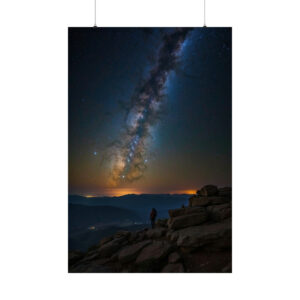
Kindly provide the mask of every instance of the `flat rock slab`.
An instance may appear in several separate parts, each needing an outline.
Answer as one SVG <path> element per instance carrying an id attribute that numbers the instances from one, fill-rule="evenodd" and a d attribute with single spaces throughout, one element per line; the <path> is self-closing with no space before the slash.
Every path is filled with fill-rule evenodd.
<path id="1" fill-rule="evenodd" d="M 189 205 L 190 207 L 205 206 L 212 205 L 229 203 L 231 200 L 231 198 L 229 197 L 220 196 L 208 197 L 200 197 L 194 196 L 189 199 Z"/>
<path id="2" fill-rule="evenodd" d="M 135 263 L 144 271 L 158 270 L 159 269 L 159 265 L 163 259 L 167 257 L 170 252 L 172 251 L 172 247 L 171 244 L 166 241 L 154 241 L 153 243 L 147 246 L 141 251 L 136 260 Z"/>
<path id="3" fill-rule="evenodd" d="M 146 232 L 146 237 L 150 238 L 151 239 L 155 238 L 159 238 L 163 236 L 164 236 L 167 231 L 167 228 L 160 227 L 158 228 L 151 229 Z"/>
<path id="4" fill-rule="evenodd" d="M 225 221 L 218 223 L 211 224 L 207 225 L 197 226 L 190 227 L 176 231 L 173 234 L 177 236 L 173 238 L 177 240 L 177 246 L 182 247 L 191 247 L 195 248 L 203 246 L 211 243 L 216 242 L 221 239 L 228 238 L 229 241 L 231 238 L 231 219 L 226 219 Z"/>
<path id="5" fill-rule="evenodd" d="M 125 237 L 121 237 L 119 238 L 113 239 L 113 240 L 109 242 L 104 244 L 104 245 L 100 247 L 98 251 L 99 255 L 99 256 L 104 257 L 112 256 L 123 244 L 126 239 Z"/>
<path id="6" fill-rule="evenodd" d="M 175 230 L 187 227 L 198 225 L 204 223 L 207 219 L 207 215 L 206 210 L 202 209 L 201 212 L 193 214 L 184 215 L 176 217 L 171 219 L 169 223 L 169 228 Z"/>
<path id="7" fill-rule="evenodd" d="M 230 218 L 232 214 L 231 202 L 226 204 L 222 204 L 218 205 L 207 206 L 207 211 L 209 219 L 215 221 L 221 221 L 227 218 Z"/>
<path id="8" fill-rule="evenodd" d="M 172 218 L 184 215 L 193 214 L 202 213 L 206 210 L 202 207 L 184 207 L 186 208 L 182 208 L 169 210 L 169 216 Z"/>
<path id="9" fill-rule="evenodd" d="M 150 240 L 146 240 L 146 241 L 139 242 L 135 244 L 128 246 L 127 246 L 119 252 L 118 257 L 119 261 L 122 263 L 126 263 L 131 261 L 135 259 L 139 252 L 146 246 L 150 244 L 151 244 L 151 242 Z"/>
<path id="10" fill-rule="evenodd" d="M 184 268 L 182 264 L 181 263 L 178 263 L 174 264 L 169 264 L 164 267 L 161 272 L 164 273 L 182 273 L 184 272 Z"/>

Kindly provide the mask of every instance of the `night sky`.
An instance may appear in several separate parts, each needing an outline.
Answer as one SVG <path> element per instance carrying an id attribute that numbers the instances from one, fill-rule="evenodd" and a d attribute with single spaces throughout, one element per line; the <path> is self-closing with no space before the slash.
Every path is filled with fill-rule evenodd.
<path id="1" fill-rule="evenodd" d="M 200 28 L 69 28 L 69 194 L 117 196 L 132 193 L 191 193 L 205 184 L 215 184 L 219 186 L 231 186 L 231 28 Z"/>

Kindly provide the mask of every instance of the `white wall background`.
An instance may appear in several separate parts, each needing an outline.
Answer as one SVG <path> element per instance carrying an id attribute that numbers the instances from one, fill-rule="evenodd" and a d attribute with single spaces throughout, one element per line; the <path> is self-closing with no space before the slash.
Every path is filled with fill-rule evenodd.
<path id="1" fill-rule="evenodd" d="M 300 57 L 299 26 L 299 1 L 257 0 L 207 0 L 207 26 L 233 26 L 233 152 L 234 224 L 233 274 L 186 274 L 180 275 L 67 274 L 67 26 L 93 26 L 93 0 L 53 0 L 49 1 L 27 0 L 2 1 L 0 5 L 0 175 L 1 188 L 0 223 L 1 288 L 0 293 L 2 299 L 137 299 L 141 300 L 166 299 L 299 299 L 300 240 L 299 230 L 300 200 L 299 193 L 300 147 L 299 138 L 300 100 L 299 83 Z M 98 0 L 98 26 L 203 26 L 203 7 L 201 0 L 147 0 Z"/>

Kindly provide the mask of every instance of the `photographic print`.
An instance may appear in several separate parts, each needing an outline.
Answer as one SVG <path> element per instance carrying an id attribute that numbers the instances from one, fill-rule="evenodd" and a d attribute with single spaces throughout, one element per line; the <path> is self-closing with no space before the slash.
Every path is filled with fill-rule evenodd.
<path id="1" fill-rule="evenodd" d="M 69 273 L 228 273 L 232 272 L 232 62 L 231 28 L 156 28 L 69 28 L 69 175 L 68 220 Z"/>

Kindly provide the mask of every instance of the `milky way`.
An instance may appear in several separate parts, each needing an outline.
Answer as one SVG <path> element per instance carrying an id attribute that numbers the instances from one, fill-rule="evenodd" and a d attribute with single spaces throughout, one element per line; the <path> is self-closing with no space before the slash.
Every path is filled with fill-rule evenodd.
<path id="1" fill-rule="evenodd" d="M 119 140 L 112 145 L 109 149 L 111 166 L 109 180 L 109 185 L 116 186 L 122 182 L 131 182 L 142 177 L 146 169 L 149 162 L 148 152 L 149 144 L 151 141 L 151 129 L 159 120 L 161 115 L 164 98 L 164 90 L 169 73 L 175 68 L 178 61 L 183 43 L 186 39 L 188 34 L 191 30 L 190 28 L 180 28 L 163 35 L 161 44 L 155 62 L 149 72 L 147 78 L 140 83 L 136 88 L 131 100 L 129 108 L 126 113 L 126 120 Z"/>

